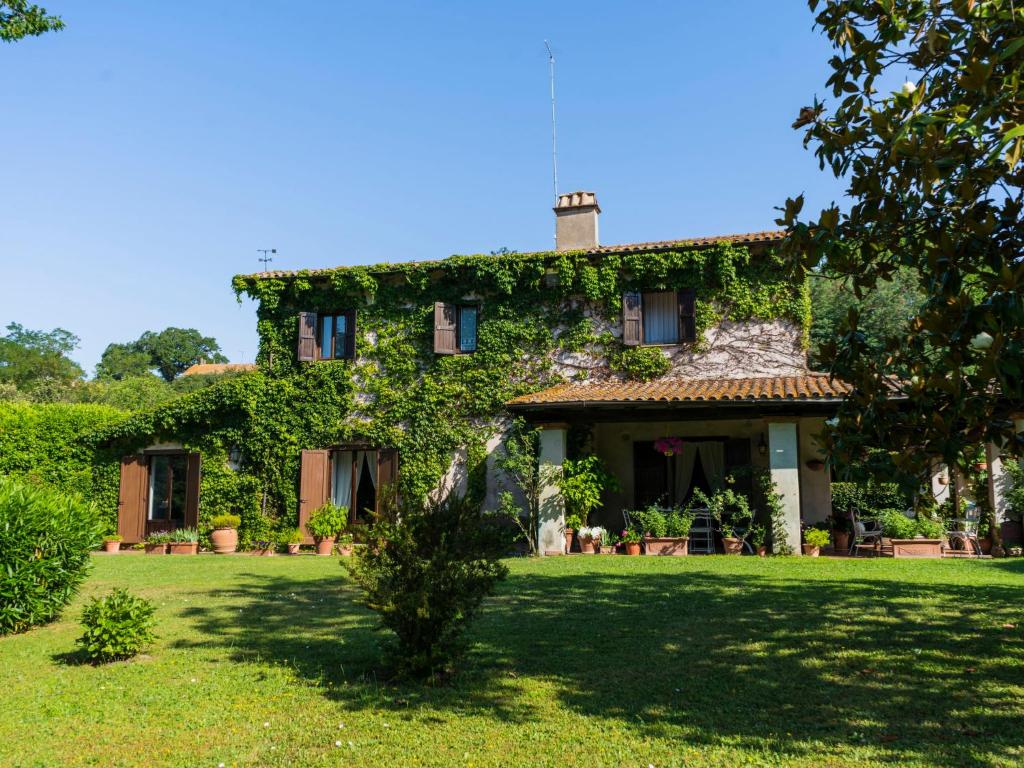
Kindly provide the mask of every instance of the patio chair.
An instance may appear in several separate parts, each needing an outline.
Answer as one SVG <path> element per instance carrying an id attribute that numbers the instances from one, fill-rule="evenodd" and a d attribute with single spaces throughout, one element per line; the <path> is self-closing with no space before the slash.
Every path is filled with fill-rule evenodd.
<path id="1" fill-rule="evenodd" d="M 971 552 L 978 557 L 982 557 L 982 551 L 979 539 L 979 532 L 981 517 L 980 509 L 976 503 L 970 502 L 966 507 L 963 518 L 954 518 L 948 521 L 951 530 L 947 530 L 945 534 L 951 549 Z"/>
<path id="2" fill-rule="evenodd" d="M 706 508 L 695 508 L 691 510 L 694 516 L 689 533 L 689 553 L 694 554 L 715 554 L 715 534 L 717 529 L 713 517 Z"/>
<path id="3" fill-rule="evenodd" d="M 848 554 L 856 556 L 862 551 L 869 551 L 873 554 L 879 554 L 884 532 L 880 521 L 860 518 L 854 508 L 850 514 L 853 528 L 850 548 Z"/>

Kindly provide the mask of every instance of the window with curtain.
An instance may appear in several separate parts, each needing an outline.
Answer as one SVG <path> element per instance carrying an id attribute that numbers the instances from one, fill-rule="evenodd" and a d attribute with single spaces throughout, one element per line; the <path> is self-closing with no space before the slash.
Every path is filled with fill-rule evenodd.
<path id="1" fill-rule="evenodd" d="M 679 304 L 676 292 L 654 292 L 642 294 L 643 344 L 673 344 L 679 342 Z"/>
<path id="2" fill-rule="evenodd" d="M 459 337 L 459 352 L 474 352 L 477 348 L 478 310 L 477 306 L 467 305 L 459 306 L 458 329 Z"/>

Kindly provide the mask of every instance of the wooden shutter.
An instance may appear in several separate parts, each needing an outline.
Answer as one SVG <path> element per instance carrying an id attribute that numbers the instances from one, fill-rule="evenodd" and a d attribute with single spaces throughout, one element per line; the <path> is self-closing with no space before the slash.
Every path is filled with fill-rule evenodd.
<path id="1" fill-rule="evenodd" d="M 198 527 L 201 469 L 201 455 L 197 453 L 189 453 L 187 457 L 185 509 L 184 524 L 186 528 L 194 528 Z"/>
<path id="2" fill-rule="evenodd" d="M 297 357 L 298 361 L 313 361 L 317 359 L 317 342 L 316 338 L 317 320 L 317 314 L 312 312 L 299 312 L 298 319 L 299 327 Z"/>
<path id="3" fill-rule="evenodd" d="M 625 292 L 622 297 L 623 311 L 623 344 L 629 346 L 636 346 L 642 343 L 642 300 L 640 292 Z"/>
<path id="4" fill-rule="evenodd" d="M 691 289 L 683 289 L 678 292 L 679 318 L 679 332 L 680 342 L 692 342 L 696 341 L 696 306 L 695 291 Z"/>
<path id="5" fill-rule="evenodd" d="M 458 350 L 457 327 L 457 310 L 456 305 L 442 302 L 434 302 L 434 354 L 456 354 Z"/>
<path id="6" fill-rule="evenodd" d="M 377 450 L 377 491 L 376 495 L 377 507 L 375 511 L 379 514 L 381 510 L 380 506 L 382 499 L 392 495 L 397 501 L 397 487 L 399 467 L 398 452 L 395 448 L 382 448 Z"/>
<path id="7" fill-rule="evenodd" d="M 328 450 L 301 450 L 298 525 L 305 531 L 305 526 L 312 512 L 318 509 L 328 501 L 330 488 L 329 455 Z M 313 543 L 312 537 L 306 532 L 304 543 Z"/>
<path id="8" fill-rule="evenodd" d="M 124 456 L 121 460 L 117 531 L 125 543 L 133 544 L 143 541 L 145 537 L 146 515 L 146 505 L 148 494 L 148 469 L 145 457 L 140 455 Z"/>

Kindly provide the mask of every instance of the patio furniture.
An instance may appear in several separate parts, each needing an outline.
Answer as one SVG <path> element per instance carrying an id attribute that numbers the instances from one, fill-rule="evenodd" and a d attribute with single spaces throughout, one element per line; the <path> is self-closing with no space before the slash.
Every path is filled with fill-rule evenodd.
<path id="1" fill-rule="evenodd" d="M 884 531 L 879 521 L 860 518 L 855 510 L 851 510 L 851 518 L 853 530 L 849 555 L 858 556 L 862 551 L 877 555 L 880 551 Z"/>
<path id="2" fill-rule="evenodd" d="M 950 544 L 951 549 L 960 549 L 966 552 L 971 552 L 978 557 L 982 557 L 982 550 L 979 540 L 979 533 L 981 514 L 978 505 L 973 502 L 969 502 L 966 507 L 963 518 L 954 518 L 948 521 L 950 529 L 945 534 Z"/>
<path id="3" fill-rule="evenodd" d="M 694 554 L 715 554 L 715 534 L 717 529 L 713 517 L 706 508 L 693 508 L 694 518 L 689 533 L 689 553 Z"/>

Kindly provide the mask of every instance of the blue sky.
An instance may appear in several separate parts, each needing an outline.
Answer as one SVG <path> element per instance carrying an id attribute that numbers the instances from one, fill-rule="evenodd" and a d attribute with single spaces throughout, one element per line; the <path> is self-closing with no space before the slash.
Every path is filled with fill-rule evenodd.
<path id="1" fill-rule="evenodd" d="M 170 326 L 195 327 L 216 338 L 233 361 L 252 361 L 256 351 L 254 307 L 236 303 L 229 284 L 232 274 L 259 270 L 256 248 L 277 248 L 276 269 L 423 259 L 498 249 L 539 250 L 552 245 L 550 119 L 545 38 L 551 39 L 557 57 L 560 190 L 593 189 L 602 205 L 601 240 L 606 244 L 771 229 L 775 205 L 802 191 L 815 206 L 841 197 L 841 190 L 789 127 L 800 107 L 825 90 L 829 49 L 803 1 L 552 3 L 135 2 L 47 0 L 46 7 L 67 21 L 63 32 L 0 47 L 0 147 L 0 324 L 16 321 L 33 328 L 65 327 L 82 337 L 77 359 L 91 372 L 106 344 Z"/>

